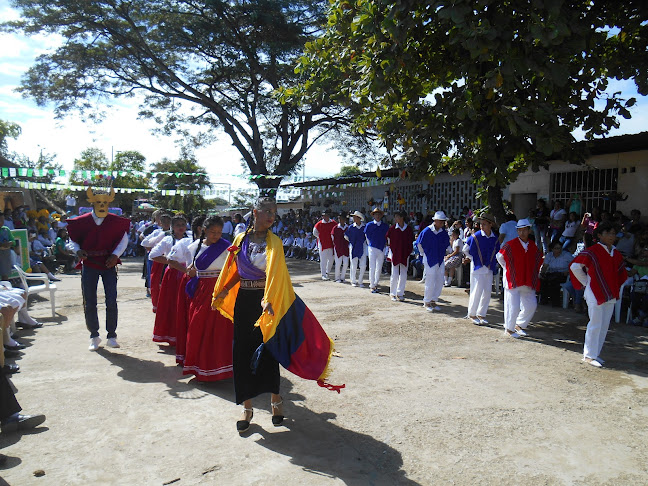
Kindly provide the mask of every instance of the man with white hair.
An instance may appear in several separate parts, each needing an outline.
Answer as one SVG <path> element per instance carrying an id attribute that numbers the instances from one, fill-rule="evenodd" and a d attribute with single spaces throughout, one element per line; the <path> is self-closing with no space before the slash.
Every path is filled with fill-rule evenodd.
<path id="1" fill-rule="evenodd" d="M 367 263 L 367 243 L 364 231 L 364 226 L 365 216 L 360 212 L 356 210 L 352 215 L 354 223 L 345 230 L 345 237 L 349 242 L 351 248 L 350 255 L 351 259 L 350 272 L 350 278 L 352 286 L 363 288 L 364 286 L 363 281 Z"/>
<path id="2" fill-rule="evenodd" d="M 424 263 L 425 271 L 425 284 L 423 304 L 426 311 L 431 312 L 441 310 L 437 303 L 444 285 L 445 262 L 444 259 L 447 250 L 450 244 L 449 236 L 444 226 L 447 218 L 443 211 L 437 211 L 434 215 L 432 225 L 428 226 L 421 231 L 416 242 Z"/>
<path id="3" fill-rule="evenodd" d="M 541 268 L 543 255 L 535 243 L 529 239 L 531 225 L 528 219 L 521 219 L 516 224 L 518 236 L 502 245 L 501 249 L 497 255 L 497 260 L 503 269 L 504 305 L 504 319 L 505 335 L 515 338 L 523 337 L 527 335 L 525 330 L 534 314 L 537 307 L 536 293 L 540 287 L 539 273 Z"/>

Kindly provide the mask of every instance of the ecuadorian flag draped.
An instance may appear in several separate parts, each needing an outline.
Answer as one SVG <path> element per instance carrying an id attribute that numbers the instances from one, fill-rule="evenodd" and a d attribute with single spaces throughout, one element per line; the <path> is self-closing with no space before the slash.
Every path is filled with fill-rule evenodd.
<path id="1" fill-rule="evenodd" d="M 325 382 L 329 372 L 329 363 L 334 347 L 333 342 L 327 335 L 313 314 L 299 297 L 294 292 L 285 261 L 282 241 L 269 230 L 266 241 L 267 246 L 266 250 L 267 260 L 264 300 L 272 305 L 274 316 L 264 311 L 255 324 L 261 329 L 263 336 L 263 346 L 287 370 L 305 379 L 316 380 L 320 386 L 339 392 L 344 385 L 336 386 Z M 224 316 L 233 321 L 234 307 L 239 289 L 238 284 L 232 288 L 224 299 L 217 298 L 230 278 L 237 273 L 236 256 L 240 249 L 244 234 L 240 234 L 236 237 L 232 246 L 228 249 L 230 253 L 214 288 L 212 307 L 217 308 Z"/>

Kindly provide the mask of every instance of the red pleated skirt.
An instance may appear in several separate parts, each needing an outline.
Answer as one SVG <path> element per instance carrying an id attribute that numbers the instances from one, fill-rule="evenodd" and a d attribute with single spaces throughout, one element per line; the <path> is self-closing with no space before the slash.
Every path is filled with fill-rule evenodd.
<path id="1" fill-rule="evenodd" d="M 155 261 L 154 260 L 151 267 L 150 282 L 150 287 L 151 299 L 154 313 L 157 312 L 158 303 L 159 299 L 161 284 L 163 278 L 164 266 L 163 264 Z"/>
<path id="2" fill-rule="evenodd" d="M 186 346 L 190 300 L 186 293 L 185 289 L 186 285 L 190 278 L 188 275 L 184 274 L 179 284 L 177 299 L 176 310 L 176 361 L 179 365 L 184 363 Z"/>
<path id="3" fill-rule="evenodd" d="M 158 305 L 153 334 L 153 341 L 160 343 L 164 342 L 172 345 L 176 344 L 177 297 L 180 284 L 183 274 L 177 270 L 167 266 L 162 282 L 159 293 Z"/>
<path id="4" fill-rule="evenodd" d="M 217 278 L 201 278 L 194 296 L 191 300 L 189 311 L 189 321 L 183 375 L 194 374 L 199 381 L 215 381 L 233 377 L 232 359 L 233 323 L 221 315 L 219 311 L 211 309 L 212 294 Z"/>

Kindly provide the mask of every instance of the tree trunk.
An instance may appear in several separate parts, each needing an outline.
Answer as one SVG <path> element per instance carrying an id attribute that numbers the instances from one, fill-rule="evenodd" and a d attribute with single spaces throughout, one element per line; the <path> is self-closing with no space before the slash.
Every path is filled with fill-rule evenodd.
<path id="1" fill-rule="evenodd" d="M 37 190 L 34 190 L 35 194 L 52 209 L 53 209 L 59 212 L 59 214 L 66 214 L 66 211 L 61 208 L 54 203 L 46 196 L 41 192 Z"/>
<path id="2" fill-rule="evenodd" d="M 272 197 L 276 199 L 277 194 L 277 190 L 283 178 L 259 178 L 254 180 L 259 190 L 259 197 Z"/>
<path id="3" fill-rule="evenodd" d="M 498 226 L 506 222 L 506 214 L 503 202 L 503 192 L 501 187 L 497 186 L 488 186 L 487 192 L 488 196 L 488 203 L 490 210 L 494 217 Z"/>

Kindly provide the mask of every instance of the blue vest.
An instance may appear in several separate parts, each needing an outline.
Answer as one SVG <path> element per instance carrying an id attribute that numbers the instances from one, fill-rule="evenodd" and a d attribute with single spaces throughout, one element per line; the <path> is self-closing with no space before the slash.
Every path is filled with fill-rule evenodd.
<path id="1" fill-rule="evenodd" d="M 386 235 L 389 228 L 389 225 L 382 221 L 379 227 L 374 220 L 365 225 L 364 232 L 369 243 L 370 247 L 376 248 L 380 250 L 384 250 L 386 243 Z"/>
<path id="2" fill-rule="evenodd" d="M 443 263 L 450 240 L 448 233 L 443 227 L 436 235 L 431 226 L 428 226 L 420 233 L 416 243 L 422 247 L 428 266 L 432 267 Z"/>
<path id="3" fill-rule="evenodd" d="M 345 232 L 345 236 L 346 235 L 352 248 L 351 253 L 351 258 L 359 258 L 363 256 L 364 250 L 364 245 L 366 241 L 365 234 L 362 226 L 357 228 L 355 225 L 350 225 Z"/>
<path id="4" fill-rule="evenodd" d="M 469 253 L 472 259 L 475 271 L 483 266 L 488 267 L 493 273 L 497 273 L 498 262 L 497 264 L 496 255 L 500 249 L 499 239 L 495 233 L 492 233 L 493 237 L 487 237 L 482 234 L 481 230 L 474 235 L 468 238 L 466 243 L 469 247 Z M 475 239 L 478 239 L 479 249 L 478 248 Z M 480 251 L 483 261 L 480 257 Z"/>

